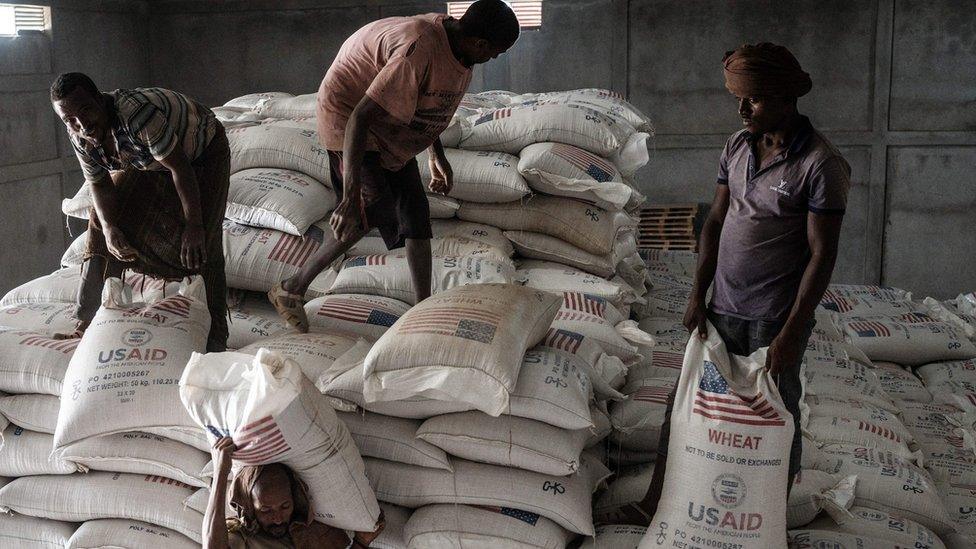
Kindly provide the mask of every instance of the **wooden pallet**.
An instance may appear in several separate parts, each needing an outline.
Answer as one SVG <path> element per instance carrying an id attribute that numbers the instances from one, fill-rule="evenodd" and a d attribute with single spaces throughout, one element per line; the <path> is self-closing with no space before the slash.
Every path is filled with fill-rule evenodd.
<path id="1" fill-rule="evenodd" d="M 697 251 L 696 219 L 701 211 L 700 205 L 696 203 L 676 203 L 672 204 L 659 204 L 646 207 L 641 210 L 637 230 L 638 249 L 645 250 L 655 249 L 668 250 Z"/>

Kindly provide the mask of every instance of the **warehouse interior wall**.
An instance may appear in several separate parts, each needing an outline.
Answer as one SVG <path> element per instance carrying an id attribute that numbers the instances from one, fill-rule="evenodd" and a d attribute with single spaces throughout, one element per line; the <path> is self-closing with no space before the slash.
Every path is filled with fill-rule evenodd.
<path id="1" fill-rule="evenodd" d="M 976 10 L 953 0 L 802 1 L 630 0 L 545 0 L 543 29 L 525 32 L 511 52 L 476 70 L 471 90 L 505 89 L 521 92 L 597 87 L 619 91 L 650 116 L 656 125 L 650 164 L 639 172 L 635 182 L 652 202 L 711 201 L 718 157 L 727 137 L 740 127 L 735 102 L 725 89 L 720 65 L 724 52 L 746 42 L 770 41 L 789 46 L 813 78 L 814 90 L 799 102 L 800 110 L 840 148 L 854 172 L 834 282 L 884 283 L 943 298 L 976 288 L 976 174 Z M 79 0 L 53 3 L 53 43 L 0 44 L 0 186 L 3 250 L 0 291 L 52 270 L 68 241 L 57 202 L 80 186 L 81 179 L 61 126 L 48 107 L 46 89 L 54 75 L 63 70 L 89 71 L 102 87 L 157 85 L 179 90 L 212 106 L 252 91 L 314 92 L 345 38 L 368 21 L 383 17 L 444 10 L 444 2 L 396 0 L 159 0 L 118 2 Z"/>

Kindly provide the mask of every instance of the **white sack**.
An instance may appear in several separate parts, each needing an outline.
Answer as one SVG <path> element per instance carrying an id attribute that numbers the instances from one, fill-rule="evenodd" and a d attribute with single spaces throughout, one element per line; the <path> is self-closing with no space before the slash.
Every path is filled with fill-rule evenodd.
<path id="1" fill-rule="evenodd" d="M 60 399 L 54 395 L 36 394 L 24 394 L 20 395 L 9 395 L 0 397 L 0 413 L 13 423 L 26 429 L 42 433 L 53 434 L 56 428 L 57 420 L 60 407 Z"/>
<path id="2" fill-rule="evenodd" d="M 323 296 L 312 300 L 304 305 L 310 327 L 321 329 L 325 331 L 346 333 L 378 340 L 411 306 L 397 299 L 380 296 L 361 294 L 340 294 Z"/>
<path id="3" fill-rule="evenodd" d="M 627 512 L 642 501 L 653 478 L 654 466 L 653 462 L 621 469 L 617 471 L 605 490 L 599 492 L 594 500 L 593 506 L 594 518 L 597 523 L 614 524 L 627 520 Z M 639 539 L 634 542 L 635 548 Z M 597 536 L 599 540 L 599 528 Z"/>
<path id="4" fill-rule="evenodd" d="M 340 334 L 320 333 L 297 333 L 277 336 L 254 343 L 239 350 L 243 354 L 257 355 L 261 349 L 267 349 L 295 362 L 308 380 L 315 384 L 326 384 L 343 372 L 340 367 L 334 367 L 336 361 L 357 344 L 357 339 Z"/>
<path id="5" fill-rule="evenodd" d="M 284 320 L 280 316 L 269 301 L 266 294 L 232 289 L 228 293 L 229 334 L 227 344 L 228 349 L 239 349 L 257 341 L 295 330 Z"/>
<path id="6" fill-rule="evenodd" d="M 431 219 L 449 219 L 455 217 L 460 207 L 460 203 L 455 199 L 437 194 L 431 193 L 427 193 Z"/>
<path id="7" fill-rule="evenodd" d="M 580 292 L 604 298 L 619 308 L 632 303 L 638 300 L 633 288 L 620 279 L 616 278 L 609 280 L 567 266 L 545 261 L 533 260 L 521 261 L 515 277 L 520 280 L 525 280 L 525 284 L 530 287 L 555 293 L 570 292 Z"/>
<path id="8" fill-rule="evenodd" d="M 623 179 L 619 171 L 613 163 L 597 155 L 574 146 L 561 143 L 536 143 L 528 146 L 519 153 L 518 170 L 526 179 L 534 191 L 547 194 L 575 198 L 593 203 L 605 209 L 618 209 L 633 208 L 643 201 L 643 196 Z"/>
<path id="9" fill-rule="evenodd" d="M 292 94 L 284 92 L 258 92 L 234 98 L 226 102 L 223 106 L 226 107 L 248 110 L 252 110 L 256 109 L 265 102 L 273 99 L 293 97 Z"/>
<path id="10" fill-rule="evenodd" d="M 91 189 L 89 183 L 83 183 L 71 198 L 66 198 L 62 200 L 61 207 L 62 213 L 67 216 L 87 220 L 90 216 L 90 212 L 94 205 Z"/>
<path id="11" fill-rule="evenodd" d="M 46 334 L 10 328 L 0 328 L 0 348 L 4 351 L 0 356 L 0 391 L 12 393 L 36 393 L 60 396 L 65 375 L 71 358 L 81 343 L 80 339 L 55 340 Z"/>
<path id="12" fill-rule="evenodd" d="M 83 264 L 84 260 L 84 253 L 86 249 L 88 236 L 87 231 L 84 231 L 74 239 L 62 256 L 60 263 L 62 268 L 72 267 L 76 267 Z"/>
<path id="13" fill-rule="evenodd" d="M 25 515 L 0 515 L 0 546 L 19 549 L 43 549 L 64 548 L 78 525 L 72 523 L 38 518 Z"/>
<path id="14" fill-rule="evenodd" d="M 94 549 L 151 547 L 155 549 L 196 549 L 200 545 L 176 531 L 139 521 L 127 519 L 99 519 L 84 522 L 74 533 L 67 542 L 64 549 Z"/>
<path id="15" fill-rule="evenodd" d="M 580 455 L 589 437 L 589 430 L 566 430 L 533 420 L 507 415 L 492 417 L 477 411 L 438 416 L 427 420 L 416 430 L 416 436 L 454 456 L 473 461 L 518 468 L 550 475 L 563 476 L 572 474 L 579 469 Z"/>
<path id="16" fill-rule="evenodd" d="M 436 238 L 442 238 L 459 237 L 484 243 L 501 251 L 504 256 L 511 257 L 514 252 L 513 246 L 501 229 L 490 225 L 468 222 L 455 219 L 447 220 L 433 219 L 431 223 L 432 234 Z"/>
<path id="17" fill-rule="evenodd" d="M 233 173 L 250 168 L 277 168 L 301 172 L 321 182 L 330 182 L 328 152 L 319 142 L 317 132 L 313 129 L 296 128 L 275 124 L 260 124 L 262 125 L 234 128 L 226 131 L 230 149 L 230 171 Z"/>
<path id="18" fill-rule="evenodd" d="M 389 401 L 416 396 L 425 396 L 441 400 L 466 402 L 491 415 L 497 416 L 509 408 L 509 395 L 514 388 L 525 352 L 544 337 L 558 309 L 560 298 L 552 294 L 508 284 L 478 284 L 454 288 L 430 297 L 407 312 L 372 348 L 365 362 L 364 399 L 369 402 Z"/>
<path id="19" fill-rule="evenodd" d="M 344 424 L 340 422 L 327 402 L 303 375 L 297 363 L 269 351 L 261 350 L 256 357 L 240 353 L 224 353 L 194 354 L 180 380 L 180 398 L 194 420 L 214 437 L 231 436 L 238 448 L 231 457 L 243 466 L 280 462 L 290 467 L 308 485 L 316 520 L 341 528 L 362 531 L 372 530 L 379 515 L 379 508 L 364 476 L 362 460 Z"/>
<path id="20" fill-rule="evenodd" d="M 227 200 L 226 217 L 238 223 L 250 226 L 273 229 L 297 236 L 303 235 L 313 223 L 322 220 L 336 205 L 336 196 L 333 191 L 310 176 L 290 170 L 259 168 L 252 168 L 231 174 Z"/>
<path id="21" fill-rule="evenodd" d="M 872 360 L 881 360 L 906 365 L 917 365 L 939 361 L 971 358 L 976 356 L 976 346 L 966 336 L 963 330 L 957 326 L 938 320 L 924 313 L 915 312 L 900 315 L 896 317 L 878 316 L 853 316 L 841 318 L 840 324 L 849 340 L 864 352 Z"/>
<path id="22" fill-rule="evenodd" d="M 694 333 L 689 341 L 671 417 L 669 466 L 664 479 L 664 492 L 670 496 L 663 498 L 640 547 L 653 547 L 658 539 L 675 540 L 679 532 L 698 532 L 704 545 L 740 543 L 745 535 L 757 547 L 777 546 L 786 536 L 785 517 L 788 465 L 793 429 L 792 419 L 781 400 L 772 377 L 765 369 L 765 348 L 747 357 L 730 355 L 713 325 L 708 327 L 708 338 L 704 342 Z M 663 535 L 659 539 L 655 525 L 662 525 Z"/>
<path id="23" fill-rule="evenodd" d="M 616 524 L 614 525 L 604 525 L 596 527 L 595 537 L 584 541 L 580 549 L 637 549 L 647 530 L 647 527 L 634 525 L 624 525 Z"/>
<path id="24" fill-rule="evenodd" d="M 813 469 L 801 469 L 796 475 L 788 499 L 786 514 L 787 527 L 792 529 L 807 525 L 817 517 L 825 506 L 832 505 L 846 510 L 853 502 L 856 477 L 852 476 L 840 479 L 827 473 Z"/>
<path id="25" fill-rule="evenodd" d="M 528 194 L 530 190 L 518 168 L 519 157 L 501 152 L 473 151 L 454 149 L 445 149 L 445 154 L 452 170 L 454 186 L 447 196 L 463 201 L 496 203 L 517 200 Z M 425 185 L 431 181 L 431 175 L 427 151 L 425 150 L 417 158 L 421 179 Z"/>
<path id="26" fill-rule="evenodd" d="M 885 451 L 889 451 L 905 459 L 915 459 L 917 446 L 913 435 L 902 424 L 891 422 L 884 424 L 861 418 L 855 418 L 822 416 L 810 418 L 803 430 L 822 446 L 835 445 L 843 445 L 875 448 Z"/>
<path id="27" fill-rule="evenodd" d="M 386 254 L 356 257 L 345 260 L 329 292 L 333 294 L 362 294 L 377 295 L 398 300 L 412 305 L 416 303 L 416 296 L 409 270 L 407 256 L 405 250 L 397 250 Z M 508 259 L 496 261 L 486 257 L 468 256 L 432 256 L 432 294 L 471 284 L 481 285 L 491 283 L 509 284 L 515 280 L 514 264 Z"/>
<path id="28" fill-rule="evenodd" d="M 194 492 L 190 487 L 167 478 L 120 473 L 91 472 L 83 475 L 21 477 L 0 489 L 0 509 L 56 520 L 76 522 L 106 518 L 121 518 L 138 520 L 174 530 L 197 542 L 201 541 L 202 514 L 184 507 L 183 501 Z"/>
<path id="29" fill-rule="evenodd" d="M 204 471 L 211 459 L 210 454 L 174 440 L 146 433 L 130 432 L 89 438 L 62 448 L 59 453 L 65 459 L 76 463 L 91 470 L 131 473 L 170 478 L 193 487 L 206 487 L 210 485 L 210 475 Z"/>
<path id="30" fill-rule="evenodd" d="M 594 275 L 605 278 L 612 277 L 616 267 L 613 254 L 600 255 L 592 254 L 563 241 L 558 238 L 541 233 L 522 231 L 505 231 L 505 236 L 510 239 L 521 257 L 558 263 L 573 267 Z"/>
<path id="31" fill-rule="evenodd" d="M 10 425 L 2 432 L 2 446 L 0 446 L 0 476 L 18 477 L 34 475 L 68 475 L 84 469 L 74 463 L 60 456 L 55 456 L 51 454 L 53 435 L 29 431 L 15 425 Z"/>
<path id="32" fill-rule="evenodd" d="M 261 229 L 250 227 L 225 220 L 223 224 L 223 245 L 225 260 L 225 274 L 228 287 L 266 292 L 275 284 L 294 275 L 322 243 L 324 236 L 323 229 L 314 224 L 302 238 L 270 229 Z M 337 274 L 331 269 L 325 269 L 311 284 L 307 296 L 316 297 L 326 292 Z"/>
<path id="33" fill-rule="evenodd" d="M 490 204 L 463 202 L 457 214 L 462 220 L 493 225 L 507 231 L 527 231 L 545 234 L 562 240 L 592 254 L 605 255 L 612 252 L 618 231 L 623 227 L 636 224 L 626 213 L 609 211 L 581 201 L 568 198 L 542 195 L 533 195 L 527 199 L 513 202 Z"/>
<path id="34" fill-rule="evenodd" d="M 195 275 L 188 283 L 182 285 L 178 294 L 149 303 L 134 303 L 126 300 L 123 283 L 117 278 L 107 279 L 103 293 L 102 304 L 85 333 L 68 366 L 61 395 L 61 406 L 54 442 L 56 450 L 86 438 L 128 431 L 144 431 L 166 436 L 169 428 L 195 428 L 193 421 L 182 407 L 175 406 L 178 396 L 178 382 L 191 353 L 205 350 L 210 321 L 203 280 Z"/>
<path id="35" fill-rule="evenodd" d="M 568 530 L 586 535 L 593 535 L 591 496 L 602 475 L 594 472 L 602 466 L 585 463 L 579 473 L 566 477 L 544 475 L 524 470 L 484 464 L 458 459 L 453 460 L 454 472 L 420 467 L 367 458 L 366 462 L 367 474 L 380 500 L 413 508 L 438 503 L 503 506 L 539 514 L 552 520 Z"/>
<path id="36" fill-rule="evenodd" d="M 338 413 L 339 418 L 345 424 L 362 455 L 370 457 L 425 467 L 451 470 L 451 464 L 444 450 L 418 436 L 418 430 L 421 426 L 421 421 L 363 412 L 346 413 Z"/>
<path id="37" fill-rule="evenodd" d="M 422 507 L 415 511 L 404 528 L 404 536 L 409 549 L 564 549 L 574 536 L 554 522 L 535 513 L 505 507 L 435 504 Z"/>
<path id="38" fill-rule="evenodd" d="M 256 112 L 262 116 L 272 118 L 291 118 L 316 117 L 317 93 L 310 93 L 296 96 L 292 96 L 270 97 L 258 103 L 253 107 Z"/>
<path id="39" fill-rule="evenodd" d="M 548 101 L 561 103 L 585 105 L 610 116 L 622 118 L 640 131 L 653 132 L 650 118 L 631 103 L 626 100 L 622 94 L 611 90 L 596 88 L 584 88 L 571 90 L 524 94 L 509 98 L 507 104 L 523 103 L 527 101 Z"/>
<path id="40" fill-rule="evenodd" d="M 57 333 L 69 333 L 74 330 L 77 321 L 71 318 L 76 306 L 72 303 L 50 303 L 37 302 L 17 305 L 9 305 L 0 307 L 0 326 L 22 329 L 50 335 Z"/>
<path id="41" fill-rule="evenodd" d="M 809 529 L 840 532 L 889 541 L 901 546 L 919 549 L 945 549 L 945 546 L 935 533 L 922 525 L 896 515 L 891 515 L 885 512 L 858 506 L 853 507 L 849 510 L 839 509 L 829 505 L 826 509 L 830 517 L 822 517 L 810 524 Z"/>

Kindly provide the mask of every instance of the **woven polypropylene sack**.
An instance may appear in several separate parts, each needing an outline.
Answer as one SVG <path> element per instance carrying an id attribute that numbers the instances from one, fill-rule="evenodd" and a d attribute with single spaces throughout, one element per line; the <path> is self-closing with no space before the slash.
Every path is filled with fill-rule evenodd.
<path id="1" fill-rule="evenodd" d="M 92 197 L 90 184 L 84 182 L 75 194 L 70 198 L 66 198 L 62 200 L 61 209 L 64 215 L 80 219 L 88 219 L 90 216 L 90 212 L 94 205 L 94 202 Z"/>
<path id="2" fill-rule="evenodd" d="M 431 223 L 432 234 L 436 238 L 460 237 L 482 242 L 500 250 L 504 256 L 511 257 L 514 252 L 513 246 L 502 230 L 491 225 L 470 222 L 453 219 L 434 219 Z"/>
<path id="3" fill-rule="evenodd" d="M 618 524 L 612 524 L 597 526 L 594 538 L 585 540 L 579 549 L 606 549 L 611 548 L 618 549 L 637 549 L 647 530 L 645 526 Z"/>
<path id="4" fill-rule="evenodd" d="M 404 535 L 408 549 L 514 549 L 531 547 L 541 549 L 563 549 L 574 536 L 554 522 L 537 514 L 507 507 L 433 504 L 418 508 L 404 527 Z"/>
<path id="5" fill-rule="evenodd" d="M 238 449 L 231 456 L 241 465 L 256 465 L 280 462 L 290 467 L 308 486 L 316 520 L 345 529 L 371 532 L 379 515 L 379 508 L 363 473 L 362 460 L 345 426 L 325 400 L 305 377 L 297 364 L 271 351 L 262 350 L 255 356 L 239 353 L 194 354 L 180 380 L 180 398 L 192 417 L 215 440 L 223 436 L 232 436 Z"/>
<path id="6" fill-rule="evenodd" d="M 418 420 L 386 416 L 365 412 L 343 413 L 338 414 L 339 419 L 346 425 L 357 447 L 364 456 L 426 467 L 451 470 L 451 464 L 444 450 L 417 436 L 422 423 Z"/>
<path id="7" fill-rule="evenodd" d="M 292 94 L 285 92 L 259 92 L 244 95 L 229 100 L 222 106 L 226 107 L 250 110 L 255 109 L 265 102 L 273 99 L 293 97 Z"/>
<path id="8" fill-rule="evenodd" d="M 425 396 L 442 400 L 466 402 L 491 415 L 497 416 L 509 408 L 509 395 L 514 388 L 525 352 L 541 340 L 548 330 L 561 302 L 560 296 L 511 284 L 477 284 L 454 288 L 428 298 L 408 311 L 372 348 L 365 362 L 364 399 L 369 402 L 397 400 L 414 396 Z"/>
<path id="9" fill-rule="evenodd" d="M 597 296 L 609 301 L 620 310 L 627 306 L 640 300 L 632 287 L 618 277 L 608 280 L 565 265 L 546 261 L 534 260 L 525 260 L 520 263 L 516 275 L 517 279 L 524 280 L 527 286 L 556 293 L 571 292 L 579 292 Z"/>
<path id="10" fill-rule="evenodd" d="M 292 327 L 284 320 L 280 316 L 269 301 L 266 294 L 241 290 L 229 290 L 228 295 L 229 334 L 227 342 L 228 349 L 239 349 L 260 340 L 293 331 Z"/>
<path id="11" fill-rule="evenodd" d="M 258 103 L 253 107 L 256 112 L 262 116 L 272 118 L 291 118 L 312 117 L 316 117 L 317 93 L 311 93 L 294 96 L 268 97 Z"/>
<path id="12" fill-rule="evenodd" d="M 606 209 L 623 209 L 636 206 L 643 200 L 643 196 L 630 185 L 624 181 L 619 171 L 613 163 L 597 155 L 574 146 L 561 143 L 535 143 L 520 151 L 518 169 L 535 191 L 552 195 L 569 197 L 587 201 Z"/>
<path id="13" fill-rule="evenodd" d="M 330 182 L 328 152 L 319 142 L 317 132 L 313 129 L 272 124 L 259 125 L 235 128 L 226 131 L 230 149 L 231 173 L 251 168 L 278 168 L 300 172 L 321 182 L 326 183 Z"/>
<path id="14" fill-rule="evenodd" d="M 154 476 L 104 472 L 91 472 L 84 475 L 42 476 L 21 477 L 0 489 L 0 509 L 49 519 L 76 522 L 106 518 L 121 518 L 137 520 L 172 529 L 197 542 L 201 541 L 202 514 L 183 506 L 183 502 L 194 492 L 191 487 L 170 479 Z"/>
<path id="15" fill-rule="evenodd" d="M 821 517 L 809 525 L 808 529 L 840 532 L 885 540 L 901 546 L 922 549 L 945 549 L 945 546 L 936 534 L 924 526 L 905 518 L 865 507 L 855 506 L 847 510 L 827 505 L 826 510 L 829 516 Z"/>
<path id="16" fill-rule="evenodd" d="M 73 523 L 46 519 L 23 515 L 1 515 L 0 520 L 0 546 L 21 549 L 48 549 L 65 547 L 69 539 L 75 531 L 77 525 Z"/>
<path id="17" fill-rule="evenodd" d="M 194 549 L 200 546 L 188 538 L 173 530 L 139 521 L 126 519 L 98 519 L 84 522 L 74 533 L 67 542 L 64 549 L 99 549 L 113 547 L 125 548 L 150 547 L 157 549 Z"/>
<path id="18" fill-rule="evenodd" d="M 621 93 L 610 90 L 598 88 L 586 88 L 582 89 L 524 94 L 509 98 L 507 104 L 519 103 L 527 101 L 558 101 L 585 105 L 608 115 L 622 118 L 640 131 L 653 132 L 650 118 L 635 106 L 626 100 Z"/>
<path id="19" fill-rule="evenodd" d="M 210 475 L 206 470 L 211 458 L 209 453 L 197 449 L 180 442 L 156 435 L 136 432 L 129 432 L 90 438 L 61 448 L 60 454 L 65 458 L 91 470 L 131 473 L 164 477 L 173 479 L 193 487 L 206 487 L 210 485 Z"/>
<path id="20" fill-rule="evenodd" d="M 948 360 L 973 358 L 976 354 L 976 346 L 967 337 L 960 327 L 939 320 L 925 313 L 911 312 L 893 317 L 885 316 L 855 316 L 845 317 L 839 322 L 847 337 L 872 360 L 878 360 L 907 365 L 915 365 Z"/>
<path id="21" fill-rule="evenodd" d="M 462 138 L 460 145 L 463 149 L 500 151 L 516 154 L 533 143 L 554 142 L 572 145 L 609 159 L 624 173 L 632 173 L 648 162 L 647 144 L 648 134 L 636 131 L 628 122 L 608 116 L 584 105 L 551 103 L 517 107 L 504 107 L 468 117 L 470 132 Z"/>
<path id="22" fill-rule="evenodd" d="M 363 294 L 339 294 L 319 297 L 305 304 L 305 311 L 311 327 L 318 328 L 331 332 L 352 334 L 378 340 L 410 307 L 407 303 L 387 297 Z"/>
<path id="23" fill-rule="evenodd" d="M 455 456 L 469 460 L 524 469 L 550 475 L 566 476 L 579 470 L 580 455 L 589 437 L 589 430 L 566 430 L 534 420 L 511 416 L 492 417 L 477 411 L 472 411 L 434 417 L 425 421 L 416 432 L 417 437 Z"/>
<path id="24" fill-rule="evenodd" d="M 344 371 L 341 365 L 335 366 L 336 361 L 357 344 L 357 339 L 349 334 L 315 333 L 297 333 L 280 335 L 257 342 L 240 349 L 240 353 L 255 355 L 262 349 L 267 349 L 294 361 L 300 368 L 305 377 L 315 385 L 328 383 Z"/>
<path id="25" fill-rule="evenodd" d="M 410 273 L 406 251 L 400 250 L 386 254 L 356 257 L 345 260 L 329 292 L 333 294 L 367 294 L 392 298 L 412 305 L 416 303 L 416 293 Z M 515 269 L 511 260 L 474 256 L 445 256 L 433 255 L 432 260 L 432 292 L 435 294 L 466 285 L 482 285 L 490 283 L 512 283 L 515 279 Z"/>
<path id="26" fill-rule="evenodd" d="M 334 208 L 336 201 L 335 193 L 315 179 L 302 173 L 281 169 L 253 168 L 240 171 L 231 175 L 227 201 L 226 217 L 238 223 L 250 226 L 273 229 L 298 236 L 303 235 L 313 223 L 321 220 Z"/>
<path id="27" fill-rule="evenodd" d="M 60 263 L 62 268 L 72 267 L 76 267 L 80 265 L 84 262 L 84 254 L 87 244 L 88 233 L 84 231 L 74 239 L 62 256 Z"/>
<path id="28" fill-rule="evenodd" d="M 63 457 L 51 454 L 53 435 L 26 430 L 21 427 L 14 425 L 9 425 L 2 433 L 2 446 L 0 446 L 0 476 L 19 477 L 33 475 L 68 475 L 84 469 Z"/>
<path id="29" fill-rule="evenodd" d="M 42 433 L 54 434 L 60 407 L 60 399 L 54 395 L 36 394 L 24 394 L 20 395 L 10 395 L 0 397 L 0 413 L 13 423 L 26 429 Z"/>
<path id="30" fill-rule="evenodd" d="M 507 202 L 520 199 L 531 191 L 518 169 L 519 159 L 515 156 L 501 152 L 479 151 L 469 151 L 457 149 L 445 149 L 445 154 L 453 173 L 453 186 L 448 196 L 458 200 L 476 202 Z M 425 150 L 417 158 L 421 179 L 426 185 L 431 179 L 428 154 Z"/>
<path id="31" fill-rule="evenodd" d="M 225 274 L 228 287 L 233 288 L 266 292 L 275 284 L 294 275 L 320 246 L 324 238 L 323 228 L 315 224 L 301 237 L 279 231 L 245 226 L 226 219 L 223 225 L 223 245 L 225 261 Z M 311 283 L 307 296 L 317 297 L 329 289 L 336 274 L 333 269 L 326 269 Z"/>
<path id="32" fill-rule="evenodd" d="M 633 219 L 621 212 L 612 212 L 584 202 L 568 198 L 540 195 L 535 195 L 525 200 L 495 204 L 463 202 L 457 215 L 462 220 L 493 225 L 507 231 L 527 231 L 545 234 L 567 242 L 591 254 L 604 255 L 612 253 L 618 230 L 623 227 L 634 224 Z"/>
<path id="33" fill-rule="evenodd" d="M 703 340 L 693 333 L 686 350 L 684 365 L 677 389 L 671 419 L 669 464 L 664 481 L 664 492 L 670 496 L 663 498 L 640 548 L 648 547 L 680 537 L 681 532 L 698 531 L 702 537 L 701 545 L 738 543 L 745 534 L 756 547 L 776 547 L 786 536 L 785 514 L 789 457 L 794 423 L 781 400 L 772 377 L 765 368 L 765 348 L 747 357 L 731 355 L 713 326 L 708 326 L 707 339 Z"/>
<path id="34" fill-rule="evenodd" d="M 125 286 L 118 278 L 107 279 L 101 305 L 86 331 L 72 357 L 65 375 L 61 395 L 61 405 L 54 443 L 56 449 L 91 437 L 130 431 L 144 431 L 165 435 L 169 428 L 196 428 L 195 424 L 183 408 L 174 405 L 178 398 L 178 382 L 188 359 L 194 351 L 204 352 L 211 319 L 202 278 L 195 276 L 182 285 L 178 294 L 149 303 L 134 303 L 125 299 Z"/>
<path id="35" fill-rule="evenodd" d="M 57 333 L 71 333 L 78 322 L 71 317 L 76 307 L 75 303 L 50 303 L 36 302 L 31 303 L 0 306 L 0 326 L 32 331 L 49 335 Z"/>
<path id="36" fill-rule="evenodd" d="M 0 358 L 0 391 L 15 393 L 37 393 L 51 395 L 60 395 L 63 387 L 63 381 L 72 356 L 80 343 L 79 339 L 58 340 L 47 334 L 11 328 L 0 328 L 0 346 L 4 351 Z"/>
<path id="37" fill-rule="evenodd" d="M 478 463 L 460 459 L 453 460 L 454 472 L 420 467 L 366 458 L 367 474 L 380 500 L 413 508 L 438 503 L 503 506 L 530 512 L 549 518 L 568 530 L 586 535 L 593 535 L 591 497 L 596 485 L 602 479 L 594 472 L 600 465 L 592 465 L 585 461 L 579 473 L 567 477 L 546 475 L 518 469 Z"/>

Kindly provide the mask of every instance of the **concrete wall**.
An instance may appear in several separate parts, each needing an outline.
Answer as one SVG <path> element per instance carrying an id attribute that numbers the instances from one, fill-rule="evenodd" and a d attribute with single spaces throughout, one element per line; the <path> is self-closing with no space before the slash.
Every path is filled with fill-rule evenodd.
<path id="1" fill-rule="evenodd" d="M 976 288 L 976 179 L 972 169 L 976 144 L 976 11 L 955 0 L 825 0 L 817 3 L 801 0 L 545 0 L 544 28 L 526 33 L 509 54 L 476 70 L 471 90 L 502 89 L 533 91 L 599 86 L 623 92 L 655 121 L 657 130 L 651 164 L 638 174 L 638 183 L 652 201 L 710 201 L 718 155 L 729 133 L 738 128 L 734 103 L 724 88 L 719 64 L 724 52 L 742 43 L 768 40 L 790 46 L 814 80 L 814 90 L 799 102 L 801 110 L 841 148 L 855 172 L 835 282 L 882 282 L 941 297 Z M 46 60 L 55 68 L 73 63 L 105 79 L 105 86 L 150 83 L 178 89 L 214 106 L 245 92 L 277 90 L 303 94 L 314 91 L 345 37 L 374 18 L 444 10 L 442 1 L 390 0 L 167 0 L 112 3 L 64 1 L 62 20 L 80 32 L 90 21 L 132 47 L 92 49 L 66 25 L 49 51 L 38 46 L 38 61 L 10 55 L 0 46 L 0 74 L 45 68 L 21 66 Z M 47 115 L 41 98 L 45 76 L 16 77 L 11 85 L 5 75 L 0 84 L 0 124 L 30 141 L 1 136 L 0 166 L 11 164 L 38 166 L 29 170 L 0 167 L 0 182 L 35 181 L 73 191 L 79 179 L 65 180 L 72 167 L 61 140 L 54 151 L 51 141 L 60 129 L 41 126 Z M 38 214 L 12 213 L 44 220 L 45 235 L 57 233 L 47 204 Z M 15 276 L 0 276 L 0 287 L 37 270 L 17 263 Z M 145 21 L 135 15 L 145 8 L 152 13 L 147 40 L 139 41 Z M 53 254 L 35 263 L 51 269 Z M 15 223 L 1 230 L 23 235 Z M 52 173 L 62 181 L 43 180 Z"/>
<path id="2" fill-rule="evenodd" d="M 104 89 L 135 86 L 149 81 L 148 45 L 144 3 L 101 0 L 30 1 L 52 6 L 52 29 L 50 34 L 0 39 L 0 221 L 0 291 L 4 292 L 21 283 L 54 270 L 71 239 L 60 211 L 61 198 L 74 195 L 81 183 L 82 177 L 63 125 L 50 108 L 48 88 L 57 74 L 68 71 L 85 71 Z"/>

